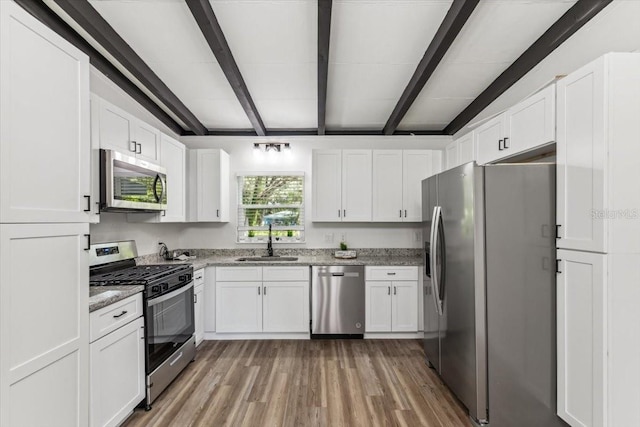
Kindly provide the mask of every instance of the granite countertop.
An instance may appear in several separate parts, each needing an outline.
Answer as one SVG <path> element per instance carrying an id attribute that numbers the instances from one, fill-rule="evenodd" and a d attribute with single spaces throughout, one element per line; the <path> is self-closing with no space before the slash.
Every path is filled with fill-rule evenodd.
<path id="1" fill-rule="evenodd" d="M 192 249 L 187 251 L 197 258 L 183 261 L 168 261 L 154 254 L 139 257 L 135 259 L 138 265 L 157 264 L 191 264 L 195 270 L 210 266 L 278 266 L 351 265 L 378 266 L 420 266 L 424 262 L 419 249 L 358 249 L 358 257 L 354 259 L 338 259 L 333 256 L 334 249 L 286 249 L 276 250 L 276 255 L 298 257 L 297 261 L 276 261 L 277 257 L 268 261 L 238 261 L 237 259 L 243 257 L 252 257 L 264 255 L 265 249 L 226 249 L 212 250 Z M 91 286 L 90 291 L 90 312 L 100 309 L 144 290 L 144 286 L 107 286 L 97 287 Z"/>
<path id="2" fill-rule="evenodd" d="M 90 286 L 89 312 L 92 312 L 107 306 L 131 296 L 144 291 L 144 286 L 139 285 L 129 286 L 116 285 L 112 286 Z"/>

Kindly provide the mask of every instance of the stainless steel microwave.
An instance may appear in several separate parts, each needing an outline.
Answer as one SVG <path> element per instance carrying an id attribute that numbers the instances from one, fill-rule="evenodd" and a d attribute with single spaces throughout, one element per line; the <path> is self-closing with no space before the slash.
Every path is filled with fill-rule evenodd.
<path id="1" fill-rule="evenodd" d="M 161 211 L 167 209 L 167 187 L 166 183 L 167 177 L 166 169 L 158 165 L 112 150 L 106 150 L 100 149 L 100 210 L 120 212 Z"/>

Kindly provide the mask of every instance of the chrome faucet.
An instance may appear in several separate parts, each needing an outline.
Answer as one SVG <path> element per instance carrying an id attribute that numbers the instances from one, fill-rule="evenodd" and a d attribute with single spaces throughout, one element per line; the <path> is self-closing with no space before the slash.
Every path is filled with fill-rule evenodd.
<path id="1" fill-rule="evenodd" d="M 267 248 L 268 256 L 270 257 L 274 256 L 273 250 L 272 237 L 272 226 L 273 225 L 269 224 L 268 233 L 268 237 Z"/>

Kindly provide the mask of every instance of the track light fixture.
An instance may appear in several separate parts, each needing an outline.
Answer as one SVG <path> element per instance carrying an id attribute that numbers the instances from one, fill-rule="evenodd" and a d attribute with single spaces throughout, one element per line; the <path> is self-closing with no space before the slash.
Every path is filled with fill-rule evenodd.
<path id="1" fill-rule="evenodd" d="M 290 150 L 291 148 L 290 144 L 288 143 L 255 143 L 254 142 L 253 147 L 255 151 L 260 151 L 262 147 L 264 147 L 264 151 L 267 152 L 272 151 L 276 152 L 280 152 L 284 149 L 285 150 Z"/>

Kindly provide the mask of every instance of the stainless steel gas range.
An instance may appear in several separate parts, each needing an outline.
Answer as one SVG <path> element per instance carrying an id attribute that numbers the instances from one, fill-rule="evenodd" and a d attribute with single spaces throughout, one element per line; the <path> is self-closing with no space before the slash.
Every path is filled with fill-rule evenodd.
<path id="1" fill-rule="evenodd" d="M 195 338 L 193 271 L 192 266 L 184 264 L 136 265 L 137 250 L 134 240 L 90 245 L 90 282 L 91 286 L 124 285 L 144 285 L 144 308 L 146 372 L 146 410 L 151 409 L 151 404 L 195 357 Z"/>

